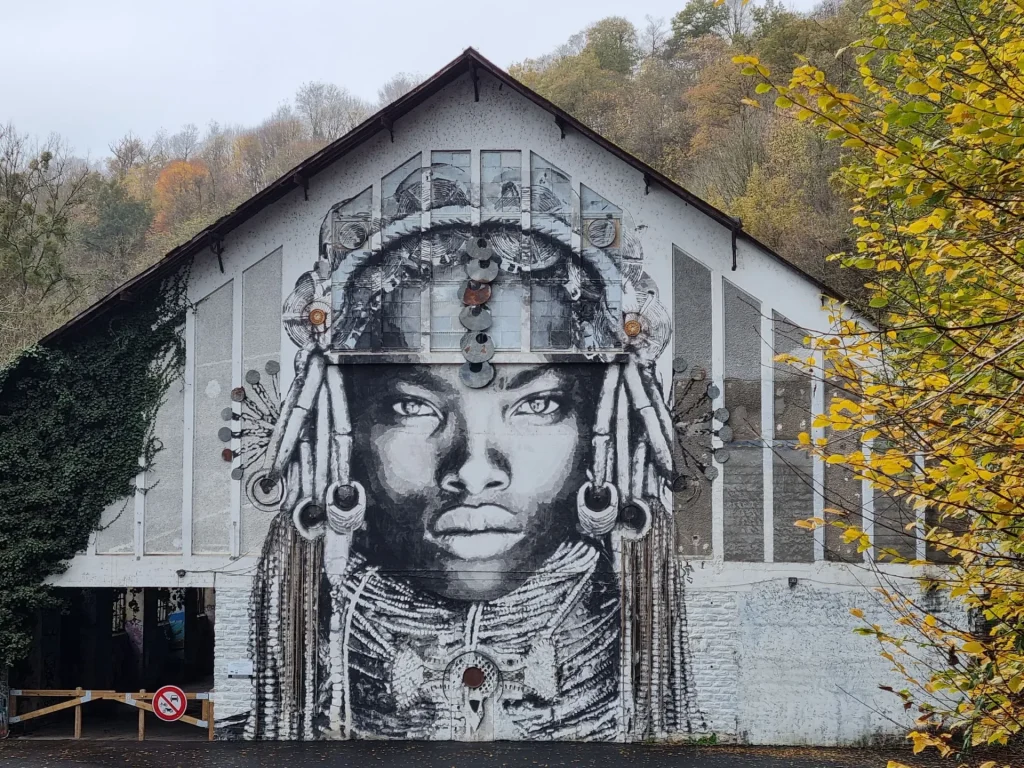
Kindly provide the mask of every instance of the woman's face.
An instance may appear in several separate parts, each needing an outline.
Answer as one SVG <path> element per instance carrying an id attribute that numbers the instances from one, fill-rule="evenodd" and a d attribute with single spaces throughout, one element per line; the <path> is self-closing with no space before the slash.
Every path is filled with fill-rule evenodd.
<path id="1" fill-rule="evenodd" d="M 349 397 L 355 435 L 353 475 L 366 484 L 369 498 L 366 544 L 369 556 L 386 571 L 398 571 L 439 595 L 462 600 L 486 600 L 505 594 L 523 582 L 562 542 L 575 534 L 575 494 L 585 479 L 595 395 L 596 366 L 501 365 L 491 386 L 473 390 L 460 383 L 457 365 L 350 366 L 345 373 L 353 379 Z"/>

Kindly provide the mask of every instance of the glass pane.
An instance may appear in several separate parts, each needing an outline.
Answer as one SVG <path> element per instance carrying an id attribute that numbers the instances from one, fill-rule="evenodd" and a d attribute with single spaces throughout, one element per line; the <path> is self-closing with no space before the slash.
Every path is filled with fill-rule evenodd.
<path id="1" fill-rule="evenodd" d="M 522 308 L 524 296 L 524 285 L 520 277 L 503 273 L 493 285 L 492 299 L 486 304 L 492 313 L 493 325 L 489 332 L 497 350 L 520 350 L 522 343 Z"/>
<path id="2" fill-rule="evenodd" d="M 435 281 L 431 287 L 431 350 L 452 350 L 459 349 L 459 342 L 465 331 L 458 319 L 458 314 L 461 309 L 459 293 L 460 282 L 443 282 Z"/>
<path id="3" fill-rule="evenodd" d="M 401 166 L 382 178 L 382 216 L 387 219 L 397 219 L 422 210 L 422 180 L 421 155 L 417 154 Z"/>
<path id="4" fill-rule="evenodd" d="M 243 285 L 242 368 L 247 397 L 243 405 L 243 425 L 246 431 L 241 441 L 241 451 L 243 462 L 242 494 L 240 518 L 240 550 L 242 554 L 258 552 L 264 540 L 273 515 L 254 507 L 246 491 L 250 476 L 263 465 L 267 443 L 260 430 L 272 429 L 273 425 L 265 416 L 280 399 L 276 377 L 267 372 L 267 362 L 280 364 L 281 329 L 282 251 L 279 249 L 243 272 Z M 259 379 L 255 384 L 248 381 L 250 370 L 259 374 Z"/>
<path id="5" fill-rule="evenodd" d="M 796 526 L 795 522 L 812 516 L 814 495 L 813 476 L 813 461 L 808 451 L 797 449 L 799 433 L 811 430 L 811 378 L 799 369 L 785 362 L 775 362 L 773 368 L 774 385 L 773 528 L 774 560 L 778 562 L 812 562 L 814 555 L 813 533 Z M 773 313 L 773 341 L 775 354 L 792 354 L 802 359 L 811 354 L 804 347 L 804 331 L 778 313 Z"/>
<path id="6" fill-rule="evenodd" d="M 711 306 L 711 273 L 707 268 L 678 249 L 673 248 L 674 378 L 673 420 L 679 426 L 674 451 L 675 474 L 673 498 L 678 550 L 687 557 L 708 557 L 712 555 L 712 483 L 704 473 L 711 464 L 711 422 L 712 402 L 706 394 L 711 368 L 712 311 Z"/>
<path id="7" fill-rule="evenodd" d="M 728 423 L 734 437 L 728 448 L 728 461 L 724 466 L 724 530 L 725 558 L 729 560 L 760 561 L 764 558 L 763 469 L 763 448 L 761 440 L 761 366 L 760 302 L 728 282 L 723 281 L 725 374 L 724 383 L 725 405 L 729 412 Z"/>
<path id="8" fill-rule="evenodd" d="M 530 209 L 534 212 L 557 213 L 566 215 L 572 212 L 572 187 L 570 177 L 558 168 L 537 154 L 531 152 L 531 192 Z"/>
<path id="9" fill-rule="evenodd" d="M 531 296 L 531 350 L 560 350 L 569 349 L 572 343 L 571 330 L 572 304 L 563 283 L 532 282 L 530 286 Z"/>
<path id="10" fill-rule="evenodd" d="M 382 349 L 396 349 L 415 350 L 420 348 L 421 324 L 421 293 L 424 285 L 419 282 L 406 282 L 383 294 L 381 313 L 382 317 L 381 344 Z"/>
<path id="11" fill-rule="evenodd" d="M 456 152 L 432 152 L 431 157 L 430 179 L 431 209 L 454 208 L 461 209 L 468 208 L 471 203 L 470 152 L 466 151 Z"/>
<path id="12" fill-rule="evenodd" d="M 825 520 L 840 520 L 858 527 L 862 526 L 863 484 L 853 472 L 840 464 L 825 464 L 824 471 Z M 859 562 L 863 560 L 863 555 L 857 552 L 857 542 L 847 543 L 842 541 L 843 530 L 830 525 L 825 527 L 825 559 L 836 561 Z M 830 452 L 850 453 L 860 447 L 859 435 L 848 432 L 833 432 L 825 430 Z M 824 405 L 827 413 L 834 398 L 845 397 L 840 381 L 826 380 Z"/>
<path id="13" fill-rule="evenodd" d="M 232 333 L 233 283 L 229 282 L 198 303 L 195 312 L 194 439 L 193 474 L 192 549 L 194 553 L 223 553 L 228 551 L 231 510 L 231 484 L 229 480 L 232 464 L 221 457 L 226 444 L 219 439 L 217 426 L 223 424 L 220 411 L 231 405 L 230 393 L 232 388 Z"/>
<path id="14" fill-rule="evenodd" d="M 483 212 L 519 213 L 521 209 L 522 164 L 520 152 L 481 151 L 481 204 Z"/>

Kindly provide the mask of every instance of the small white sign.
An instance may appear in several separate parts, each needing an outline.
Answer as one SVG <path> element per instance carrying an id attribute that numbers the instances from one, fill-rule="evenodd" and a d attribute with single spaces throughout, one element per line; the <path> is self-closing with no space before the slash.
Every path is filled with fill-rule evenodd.
<path id="1" fill-rule="evenodd" d="M 227 662 L 227 674 L 228 678 L 248 678 L 253 676 L 253 664 L 251 660 L 233 660 Z"/>

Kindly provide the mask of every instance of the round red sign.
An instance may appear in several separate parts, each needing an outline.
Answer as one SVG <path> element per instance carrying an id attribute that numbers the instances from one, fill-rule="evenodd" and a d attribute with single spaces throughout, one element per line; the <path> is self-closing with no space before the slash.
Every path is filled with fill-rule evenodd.
<path id="1" fill-rule="evenodd" d="M 171 685 L 166 685 L 157 690 L 153 697 L 152 703 L 154 714 L 163 721 L 172 722 L 178 720 L 184 715 L 187 704 L 186 694 L 179 687 Z"/>

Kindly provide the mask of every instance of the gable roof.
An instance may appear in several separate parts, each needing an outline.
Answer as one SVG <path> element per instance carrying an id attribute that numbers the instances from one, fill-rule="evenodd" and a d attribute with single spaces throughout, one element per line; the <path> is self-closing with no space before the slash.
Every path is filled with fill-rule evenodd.
<path id="1" fill-rule="evenodd" d="M 190 259 L 207 249 L 213 253 L 225 236 L 263 210 L 297 189 L 306 186 L 310 179 L 383 130 L 389 130 L 395 122 L 432 97 L 449 84 L 468 73 L 476 83 L 480 71 L 486 73 L 551 114 L 561 131 L 569 129 L 589 139 L 642 173 L 647 185 L 660 185 L 732 232 L 735 253 L 736 238 L 749 241 L 802 276 L 825 293 L 843 299 L 836 291 L 785 258 L 743 229 L 741 222 L 690 192 L 663 174 L 589 128 L 470 47 L 428 79 L 292 169 L 185 242 L 170 251 L 162 259 L 132 278 L 43 338 L 40 343 L 44 344 L 64 339 L 130 296 L 131 291 L 168 276 Z"/>

